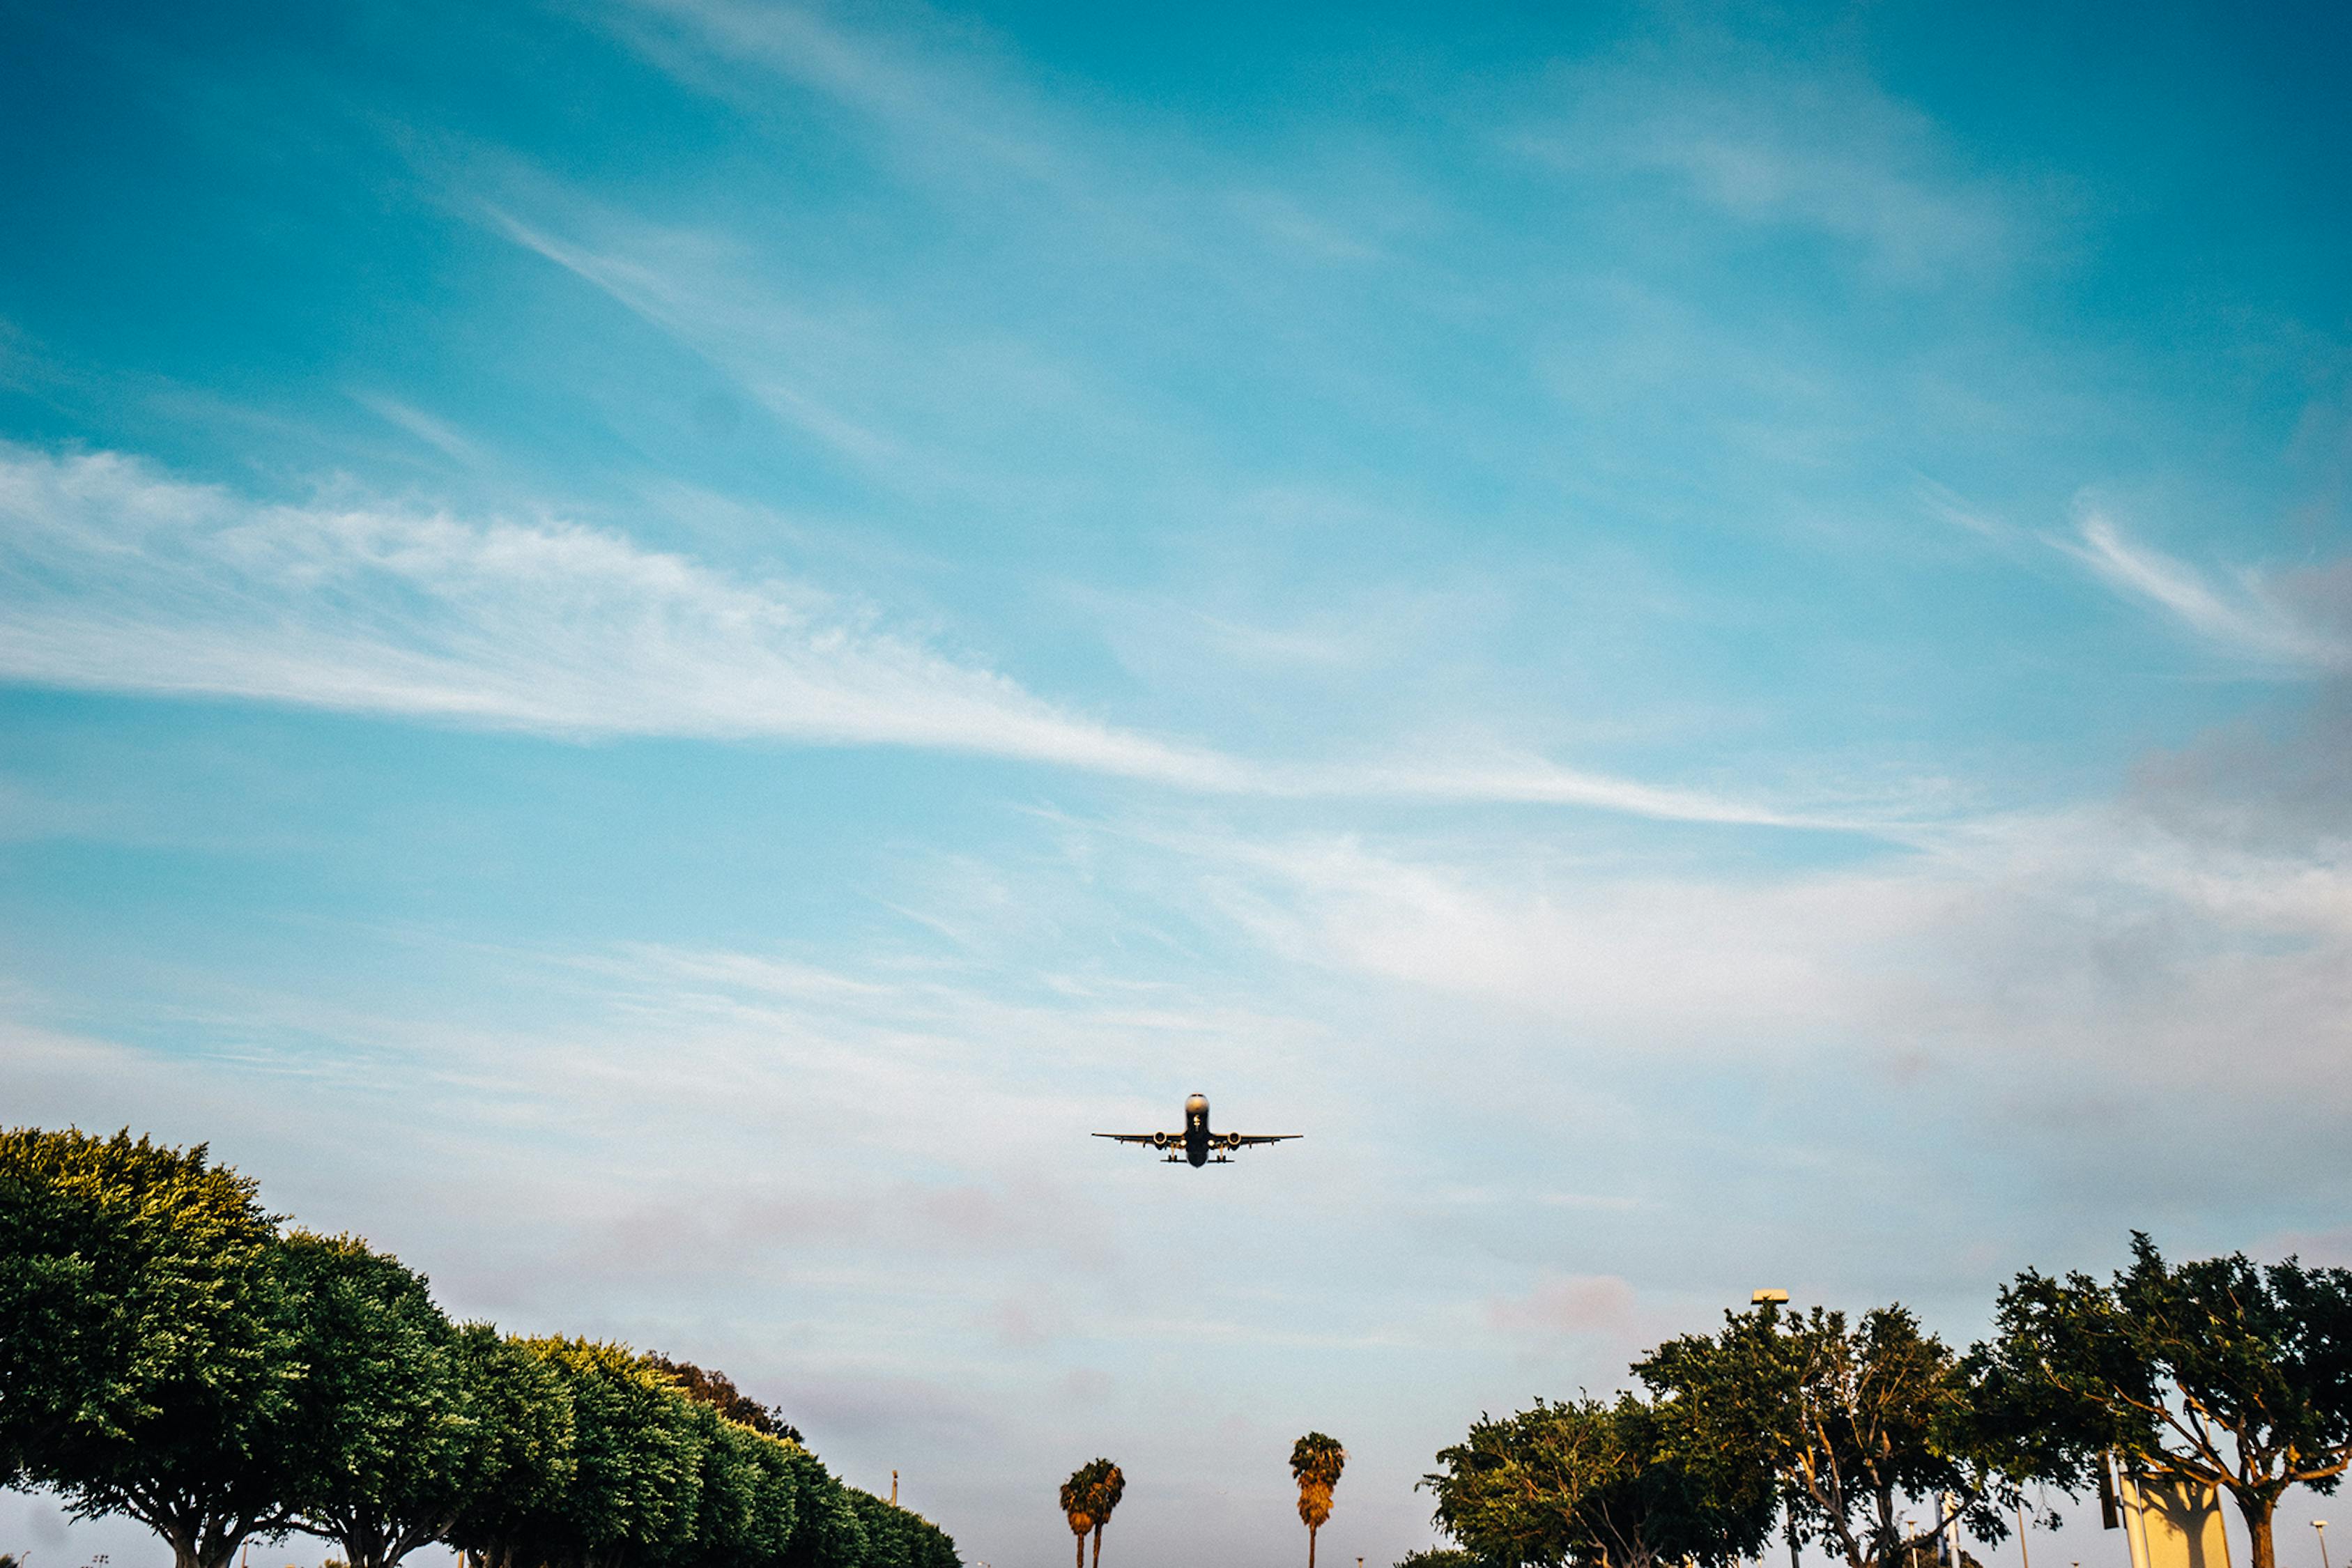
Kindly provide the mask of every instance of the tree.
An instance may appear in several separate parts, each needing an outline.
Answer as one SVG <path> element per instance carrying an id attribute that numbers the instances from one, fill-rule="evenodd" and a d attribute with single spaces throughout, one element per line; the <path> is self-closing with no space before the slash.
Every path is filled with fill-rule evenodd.
<path id="1" fill-rule="evenodd" d="M 678 1551 L 690 1542 L 699 1517 L 701 1440 L 690 1405 L 666 1377 L 646 1368 L 625 1346 L 577 1339 L 547 1338 L 521 1342 L 565 1384 L 573 1415 L 572 1473 L 567 1485 L 544 1506 L 518 1521 L 518 1563 L 562 1568 L 632 1568 Z"/>
<path id="2" fill-rule="evenodd" d="M 784 1418 L 781 1407 L 766 1405 L 742 1393 L 724 1372 L 704 1369 L 690 1363 L 675 1361 L 658 1352 L 646 1354 L 643 1359 L 647 1366 L 672 1378 L 688 1397 L 711 1406 L 726 1418 L 765 1435 L 798 1444 L 805 1442 L 800 1431 Z"/>
<path id="3" fill-rule="evenodd" d="M 800 1523 L 801 1501 L 793 1468 L 798 1447 L 767 1434 L 751 1434 L 751 1439 L 740 1444 L 743 1464 L 753 1473 L 751 1482 L 752 1515 L 742 1560 L 760 1564 L 781 1565 L 787 1560 L 793 1538 Z"/>
<path id="4" fill-rule="evenodd" d="M 1074 1471 L 1059 1489 L 1058 1499 L 1061 1509 L 1076 1539 L 1076 1568 L 1085 1568 L 1087 1537 L 1094 1527 L 1093 1504 L 1094 1461 Z"/>
<path id="5" fill-rule="evenodd" d="M 742 1568 L 767 1561 L 771 1547 L 779 1552 L 789 1538 L 792 1516 L 788 1499 L 780 1521 L 766 1516 L 774 1500 L 767 1494 L 758 1452 L 772 1441 L 721 1416 L 711 1405 L 685 1397 L 673 1387 L 674 1412 L 690 1433 L 696 1507 L 690 1516 L 679 1518 L 665 1543 L 651 1553 L 664 1568 Z"/>
<path id="6" fill-rule="evenodd" d="M 448 1531 L 446 1540 L 466 1552 L 474 1568 L 526 1568 L 533 1561 L 525 1554 L 527 1536 L 568 1491 L 576 1474 L 575 1423 L 569 1383 L 524 1342 L 501 1336 L 491 1324 L 473 1323 L 459 1329 L 455 1344 L 459 1374 L 466 1387 L 465 1402 L 478 1424 L 482 1441 L 477 1489 Z"/>
<path id="7" fill-rule="evenodd" d="M 1348 1456 L 1339 1441 L 1320 1432 L 1311 1432 L 1296 1441 L 1290 1459 L 1291 1471 L 1299 1488 L 1298 1514 L 1309 1531 L 1308 1568 L 1314 1568 L 1317 1533 L 1331 1513 L 1332 1496 Z"/>
<path id="8" fill-rule="evenodd" d="M 184 1152 L 130 1138 L 22 1129 L 0 1134 L 0 1469 L 8 1479 L 57 1489 L 79 1517 L 122 1512 L 145 1523 L 171 1545 L 176 1568 L 224 1568 L 248 1536 L 282 1533 L 305 1480 L 295 1444 L 297 1404 L 306 1375 L 274 1218 L 260 1208 L 253 1182 L 211 1162 L 204 1145 Z"/>
<path id="9" fill-rule="evenodd" d="M 352 1237 L 325 1237 L 297 1230 L 283 1240 L 281 1263 L 293 1288 L 302 1355 L 309 1371 L 298 1400 L 299 1436 L 312 1484 L 298 1500 L 298 1527 L 339 1542 L 349 1568 L 391 1568 L 415 1548 L 446 1537 L 473 1500 L 491 1452 L 492 1436 L 474 1409 L 457 1331 L 433 1302 L 425 1279 Z"/>
<path id="10" fill-rule="evenodd" d="M 1854 1568 L 1884 1568 L 1902 1561 L 1907 1545 L 1900 1508 L 1950 1494 L 1959 1502 L 1957 1514 L 1979 1539 L 1999 1541 L 2008 1533 L 2001 1510 L 2019 1503 L 2018 1477 L 1990 1462 L 1973 1445 L 1968 1382 L 1952 1353 L 1900 1305 L 1872 1310 L 1851 1327 L 1842 1311 L 1785 1316 L 1769 1305 L 1759 1310 L 1729 1314 L 1720 1335 L 1685 1335 L 1658 1347 L 1633 1369 L 1654 1392 L 1671 1398 L 1676 1409 L 1667 1431 L 1667 1455 L 1690 1470 L 1748 1468 L 1776 1477 L 1794 1540 L 1819 1540 Z"/>
<path id="11" fill-rule="evenodd" d="M 1571 1403 L 1545 1403 L 1502 1420 L 1482 1417 L 1465 1440 L 1436 1456 L 1444 1469 L 1423 1479 L 1437 1498 L 1436 1522 L 1473 1557 L 1508 1568 L 1573 1563 L 1588 1568 L 1654 1568 L 1654 1563 L 1688 1562 L 1721 1568 L 1760 1552 L 1770 1527 L 1775 1500 L 1773 1476 L 1760 1466 L 1697 1466 L 1674 1457 L 1670 1428 L 1680 1411 L 1673 1404 L 1651 1405 L 1626 1394 L 1612 1406 L 1587 1397 Z"/>
<path id="12" fill-rule="evenodd" d="M 795 1484 L 795 1521 L 786 1559 L 787 1568 L 858 1568 L 869 1559 L 869 1545 L 866 1526 L 854 1500 L 856 1493 L 835 1479 L 816 1457 L 803 1449 L 793 1449 L 789 1458 Z"/>
<path id="13" fill-rule="evenodd" d="M 1973 1349 L 1969 1359 L 1986 1426 L 2009 1447 L 2015 1466 L 2040 1469 L 2073 1490 L 2084 1485 L 2113 1452 L 2129 1473 L 2154 1481 L 2229 1491 L 2248 1526 L 2252 1568 L 2274 1568 L 2273 1515 L 2279 1497 L 2294 1483 L 2332 1492 L 2352 1459 L 2352 1270 L 2303 1267 L 2296 1258 L 2258 1267 L 2242 1253 L 2168 1267 L 2147 1234 L 2133 1233 L 2131 1264 L 2105 1285 L 2080 1272 L 2057 1280 L 2027 1269 L 2000 1294 L 1995 1341 Z"/>
<path id="14" fill-rule="evenodd" d="M 1095 1568 L 1098 1568 L 1103 1529 L 1123 1496 L 1124 1478 L 1120 1467 L 1108 1459 L 1098 1458 L 1085 1468 L 1091 1473 L 1088 1487 L 1088 1512 L 1092 1520 Z"/>

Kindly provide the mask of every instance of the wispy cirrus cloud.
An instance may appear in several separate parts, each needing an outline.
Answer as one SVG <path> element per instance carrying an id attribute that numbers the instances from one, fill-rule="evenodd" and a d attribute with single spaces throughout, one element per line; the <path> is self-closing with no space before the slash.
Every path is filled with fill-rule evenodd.
<path id="1" fill-rule="evenodd" d="M 570 736 L 629 734 L 919 747 L 1009 758 L 1214 795 L 1494 801 L 1584 806 L 1667 820 L 1847 828 L 1864 823 L 1570 768 L 1528 756 L 1410 753 L 1407 760 L 1331 765 L 1254 760 L 1120 728 L 1067 711 L 1004 676 L 888 629 L 876 614 L 793 581 L 740 579 L 616 534 L 556 520 L 479 521 L 348 493 L 297 504 L 267 502 L 176 479 L 118 453 L 58 456 L 0 447 L 0 572 L 10 611 L 0 629 L 0 678 L 67 688 L 225 697 L 446 720 Z"/>
<path id="2" fill-rule="evenodd" d="M 2263 574 L 2249 568 L 2219 576 L 2130 538 L 2105 513 L 2091 510 L 2080 519 L 2076 539 L 2053 541 L 2119 594 L 2156 607 L 2206 641 L 2227 651 L 2259 661 L 2316 671 L 2352 668 L 2352 640 L 2318 624 L 2284 598 Z"/>
<path id="3" fill-rule="evenodd" d="M 1017 175 L 1052 178 L 1062 169 L 1066 156 L 1034 105 L 1014 102 L 1006 85 L 948 54 L 930 55 L 845 29 L 812 7 L 738 0 L 631 0 L 604 9 L 602 19 L 629 46 L 679 79 L 757 112 L 772 98 L 772 80 L 782 78 L 866 116 L 906 147 L 938 162 L 942 171 L 980 162 Z M 755 90 L 732 72 L 747 66 L 761 85 Z M 974 38 L 966 31 L 954 40 L 969 47 Z"/>
<path id="4" fill-rule="evenodd" d="M 1950 141 L 1928 116 L 1866 79 L 1829 75 L 1693 68 L 1706 51 L 1643 56 L 1564 72 L 1553 108 L 1537 115 L 1510 140 L 1518 151 L 1582 180 L 1660 180 L 1711 213 L 1748 226 L 1811 230 L 1849 246 L 1884 280 L 1918 286 L 2000 267 L 2012 249 L 2020 216 L 2005 192 L 1963 167 Z"/>
<path id="5" fill-rule="evenodd" d="M 929 746 L 1051 763 L 1202 789 L 1239 788 L 1244 774 L 1227 759 L 1110 729 L 1063 712 L 995 672 L 947 658 L 800 584 L 733 580 L 684 557 L 646 550 L 623 536 L 557 521 L 479 522 L 357 496 L 277 505 L 174 479 L 120 454 L 50 457 L 19 450 L 0 457 L 0 507 L 10 613 L 0 631 L 0 670 L 16 680 L 70 687 L 236 697 L 344 710 L 435 716 L 552 733 L 678 735 Z"/>

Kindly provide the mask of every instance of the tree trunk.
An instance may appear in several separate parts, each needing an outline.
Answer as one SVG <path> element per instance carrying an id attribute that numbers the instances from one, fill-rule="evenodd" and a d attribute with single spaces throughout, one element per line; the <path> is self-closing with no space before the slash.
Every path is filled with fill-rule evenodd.
<path id="1" fill-rule="evenodd" d="M 1087 1531 L 1081 1531 L 1076 1533 L 1075 1539 L 1076 1559 L 1076 1568 L 1086 1568 Z"/>
<path id="2" fill-rule="evenodd" d="M 1100 1548 L 1103 1531 L 1103 1524 L 1097 1523 L 1093 1530 L 1093 1568 L 1099 1568 Z"/>
<path id="3" fill-rule="evenodd" d="M 247 1532 L 226 1520 L 198 1520 L 193 1522 L 174 1521 L 168 1526 L 156 1525 L 151 1517 L 145 1521 L 171 1545 L 174 1568 L 229 1568 Z"/>
<path id="4" fill-rule="evenodd" d="M 1314 1568 L 1316 1552 L 1316 1540 L 1318 1527 L 1309 1524 L 1309 1552 L 1308 1568 Z M 2263 1568 L 2268 1568 L 2267 1564 Z"/>
<path id="5" fill-rule="evenodd" d="M 2275 1498 L 2234 1493 L 2247 1528 L 2250 1540 L 2250 1568 L 2275 1568 L 2273 1529 Z"/>
<path id="6" fill-rule="evenodd" d="M 225 1529 L 210 1542 L 206 1543 L 212 1549 L 208 1552 L 199 1549 L 194 1556 L 199 1568 L 230 1568 L 245 1538 L 242 1533 L 231 1534 Z"/>

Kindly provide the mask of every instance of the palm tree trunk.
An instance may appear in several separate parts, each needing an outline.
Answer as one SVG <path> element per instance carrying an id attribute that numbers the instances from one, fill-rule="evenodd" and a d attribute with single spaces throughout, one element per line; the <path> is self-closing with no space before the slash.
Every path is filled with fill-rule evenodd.
<path id="1" fill-rule="evenodd" d="M 1075 1536 L 1076 1560 L 1076 1568 L 1086 1568 L 1087 1532 L 1081 1531 Z"/>
<path id="2" fill-rule="evenodd" d="M 1093 1532 L 1094 1548 L 1093 1552 L 1093 1568 L 1099 1568 L 1100 1549 L 1103 1529 L 1101 1524 L 1097 1522 Z"/>
<path id="3" fill-rule="evenodd" d="M 1309 1525 L 1309 1552 L 1308 1568 L 1314 1568 L 1316 1552 L 1316 1540 L 1318 1527 Z"/>

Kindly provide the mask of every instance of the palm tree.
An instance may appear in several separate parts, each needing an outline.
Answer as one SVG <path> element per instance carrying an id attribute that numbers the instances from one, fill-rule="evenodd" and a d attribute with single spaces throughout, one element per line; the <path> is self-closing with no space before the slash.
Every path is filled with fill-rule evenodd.
<path id="1" fill-rule="evenodd" d="M 1298 1513 L 1309 1531 L 1308 1568 L 1314 1568 L 1317 1532 L 1330 1515 L 1333 1493 L 1348 1456 L 1337 1439 L 1318 1432 L 1311 1432 L 1296 1441 L 1290 1461 L 1291 1469 L 1299 1488 Z"/>
<path id="2" fill-rule="evenodd" d="M 1124 1481 L 1123 1473 L 1117 1464 L 1105 1458 L 1097 1458 L 1087 1468 L 1093 1473 L 1088 1495 L 1089 1510 L 1093 1518 L 1094 1547 L 1094 1568 L 1098 1568 L 1102 1531 L 1123 1494 Z"/>
<path id="3" fill-rule="evenodd" d="M 1076 1469 L 1059 1489 L 1059 1502 L 1076 1539 L 1076 1568 L 1086 1568 L 1086 1552 L 1087 1537 L 1096 1525 L 1092 1514 L 1092 1472 L 1094 1466 L 1090 1464 Z"/>

